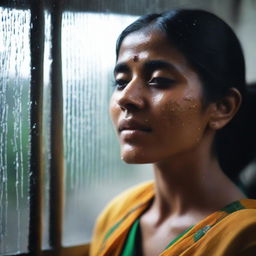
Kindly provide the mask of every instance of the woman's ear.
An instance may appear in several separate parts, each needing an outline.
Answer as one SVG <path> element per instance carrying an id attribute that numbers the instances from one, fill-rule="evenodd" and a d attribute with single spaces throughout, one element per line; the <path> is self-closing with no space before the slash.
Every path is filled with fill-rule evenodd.
<path id="1" fill-rule="evenodd" d="M 210 118 L 209 121 L 209 127 L 214 130 L 218 130 L 222 128 L 228 123 L 230 122 L 237 112 L 241 104 L 242 98 L 242 97 L 239 91 L 235 88 L 231 88 L 229 91 L 228 95 L 221 99 L 215 102 L 210 104 L 211 112 Z"/>

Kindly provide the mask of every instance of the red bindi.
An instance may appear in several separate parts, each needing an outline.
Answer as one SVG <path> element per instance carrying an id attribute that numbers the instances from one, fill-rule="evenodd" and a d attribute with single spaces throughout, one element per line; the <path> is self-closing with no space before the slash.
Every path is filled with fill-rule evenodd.
<path id="1" fill-rule="evenodd" d="M 138 55 L 134 55 L 133 57 L 133 61 L 136 62 L 140 59 L 139 58 Z"/>

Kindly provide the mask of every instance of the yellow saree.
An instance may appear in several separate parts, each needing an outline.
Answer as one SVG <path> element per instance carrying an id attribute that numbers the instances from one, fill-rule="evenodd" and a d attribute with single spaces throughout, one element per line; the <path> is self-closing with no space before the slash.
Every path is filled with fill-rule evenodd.
<path id="1" fill-rule="evenodd" d="M 233 203 L 222 209 L 213 213 L 195 225 L 187 232 L 173 243 L 160 254 L 162 256 L 199 256 L 203 255 L 218 256 L 251 256 L 256 255 L 256 200 L 248 199 L 244 199 Z M 120 256 L 128 233 L 133 224 L 144 211 L 154 196 L 154 183 L 149 182 L 128 190 L 117 197 L 111 202 L 98 219 L 95 228 L 90 250 L 90 256 Z"/>

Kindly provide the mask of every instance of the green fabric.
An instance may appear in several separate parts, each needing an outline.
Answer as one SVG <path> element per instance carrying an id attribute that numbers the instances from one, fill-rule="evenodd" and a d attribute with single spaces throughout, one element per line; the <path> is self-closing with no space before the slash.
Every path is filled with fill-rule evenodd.
<path id="1" fill-rule="evenodd" d="M 165 249 L 169 248 L 169 247 L 175 243 L 177 241 L 190 230 L 194 227 L 193 225 L 191 226 L 187 229 L 184 231 L 173 240 L 167 245 Z"/>
<path id="2" fill-rule="evenodd" d="M 129 232 L 126 242 L 124 246 L 123 251 L 121 254 L 121 256 L 135 256 L 136 254 L 136 236 L 138 233 L 139 223 L 139 219 L 137 219 L 132 226 L 130 231 Z"/>
<path id="3" fill-rule="evenodd" d="M 232 203 L 223 208 L 222 211 L 224 211 L 228 213 L 229 214 L 230 214 L 236 211 L 243 209 L 245 209 L 245 207 L 238 201 L 236 201 Z"/>
<path id="4" fill-rule="evenodd" d="M 138 244 L 136 244 L 139 234 L 139 219 L 137 219 L 132 226 L 128 234 L 121 256 L 135 256 L 138 249 Z M 228 205 L 221 210 L 226 212 L 230 214 L 234 212 L 246 208 L 238 201 L 237 201 Z M 209 224 L 198 231 L 194 234 L 194 240 L 195 242 L 199 240 L 202 236 L 204 236 L 206 232 L 212 228 Z M 167 245 L 165 249 L 169 248 L 172 245 L 176 242 L 190 230 L 193 228 L 193 225 L 187 229 L 179 235 Z"/>
<path id="5" fill-rule="evenodd" d="M 136 247 L 136 241 L 138 236 L 139 228 L 139 219 L 137 219 L 132 226 L 129 232 L 124 246 L 123 251 L 121 254 L 121 256 L 135 256 L 138 248 L 138 244 Z M 166 246 L 165 249 L 169 248 L 172 245 L 177 241 L 191 229 L 193 228 L 193 225 L 187 229 L 179 235 Z"/>
<path id="6" fill-rule="evenodd" d="M 221 209 L 221 211 L 225 212 L 229 214 L 230 214 L 237 211 L 246 208 L 238 201 L 236 201 L 228 205 Z M 194 234 L 194 241 L 196 242 L 202 237 L 210 230 L 212 226 L 208 225 L 199 230 Z"/>
<path id="7" fill-rule="evenodd" d="M 208 225 L 198 231 L 194 234 L 194 241 L 197 242 L 200 238 L 204 236 L 205 234 L 211 227 L 212 226 Z"/>
<path id="8" fill-rule="evenodd" d="M 106 241 L 111 235 L 122 223 L 128 216 L 140 207 L 141 207 L 141 204 L 132 209 L 119 221 L 113 226 L 108 230 L 104 238 L 103 242 L 107 242 Z"/>

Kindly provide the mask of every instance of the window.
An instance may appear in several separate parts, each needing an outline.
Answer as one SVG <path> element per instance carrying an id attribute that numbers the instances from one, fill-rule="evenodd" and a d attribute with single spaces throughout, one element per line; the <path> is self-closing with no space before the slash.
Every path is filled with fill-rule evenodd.
<path id="1" fill-rule="evenodd" d="M 119 160 L 119 149 L 108 116 L 108 101 L 111 94 L 112 69 L 115 61 L 114 48 L 116 38 L 122 29 L 139 15 L 148 12 L 153 12 L 179 6 L 205 8 L 215 10 L 217 1 L 199 1 L 195 6 L 185 1 L 144 0 L 136 1 L 74 0 L 70 1 L 44 0 L 5 0 L 0 3 L 0 80 L 0 245 L 0 255 L 86 255 L 94 222 L 99 212 L 113 196 L 127 187 L 142 180 L 152 178 L 148 166 L 134 166 L 126 165 Z M 229 11 L 235 1 L 229 1 L 221 10 L 228 18 Z M 248 27 L 240 32 L 245 38 Z M 248 76 L 255 80 L 253 71 Z M 252 39 L 245 42 L 256 42 Z"/>
<path id="2" fill-rule="evenodd" d="M 3 252 L 10 252 L 18 250 L 26 251 L 25 245 L 28 241 L 28 221 L 29 217 L 28 204 L 28 174 L 27 172 L 29 163 L 30 117 L 29 113 L 31 108 L 30 103 L 30 82 L 31 78 L 30 73 L 29 36 L 30 26 L 30 16 L 31 14 L 29 10 L 13 10 L 9 8 L 0 7 L 1 18 L 0 29 L 0 56 L 1 62 L 0 75 L 1 79 L 0 96 L 0 185 L 0 254 Z"/>
<path id="3" fill-rule="evenodd" d="M 42 253 L 48 255 L 84 255 L 87 250 L 95 220 L 105 203 L 124 188 L 151 176 L 147 169 L 139 166 L 134 167 L 123 164 L 119 159 L 119 149 L 108 116 L 108 103 L 112 90 L 112 69 L 115 61 L 114 50 L 115 41 L 122 28 L 136 18 L 136 16 L 115 14 L 111 13 L 107 14 L 65 9 L 60 10 L 60 5 L 45 5 L 42 1 L 35 3 L 8 3 L 0 8 L 2 22 L 1 32 L 3 48 L 1 52 L 2 72 L 1 102 L 4 107 L 1 111 L 1 164 L 3 171 L 1 169 L 1 241 L 0 254 L 11 255 L 19 253 L 38 255 Z"/>

